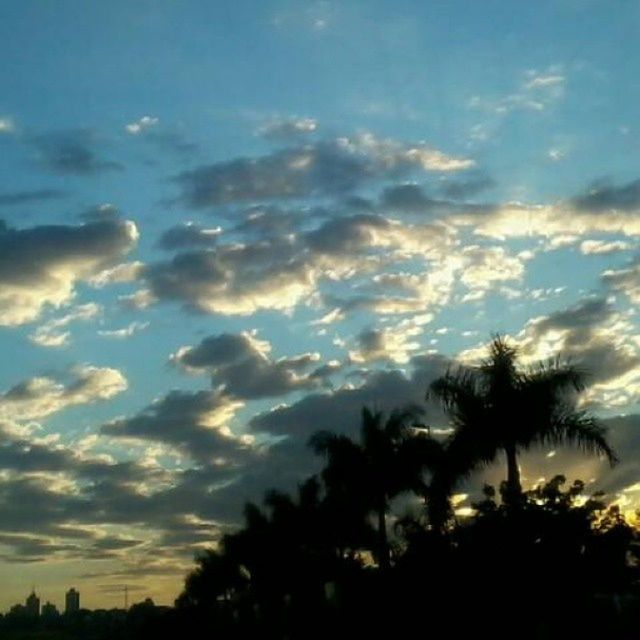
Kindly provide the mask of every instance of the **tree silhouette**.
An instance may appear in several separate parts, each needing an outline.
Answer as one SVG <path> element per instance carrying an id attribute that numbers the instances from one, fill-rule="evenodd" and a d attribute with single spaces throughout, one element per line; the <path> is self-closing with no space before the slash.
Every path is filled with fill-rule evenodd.
<path id="1" fill-rule="evenodd" d="M 416 408 L 394 411 L 385 419 L 384 413 L 364 407 L 362 411 L 360 442 L 355 442 L 346 436 L 323 431 L 317 433 L 310 439 L 310 445 L 316 453 L 327 456 L 327 465 L 322 474 L 329 496 L 340 495 L 357 510 L 362 508 L 375 514 L 377 521 L 377 542 L 375 551 L 380 568 L 385 571 L 390 568 L 390 553 L 386 517 L 391 499 L 405 491 L 412 490 L 422 495 L 425 491 L 423 472 L 437 463 L 441 456 L 441 446 L 423 430 L 415 428 L 420 411 Z"/>
<path id="2" fill-rule="evenodd" d="M 551 446 L 572 445 L 590 454 L 605 456 L 613 466 L 617 459 L 605 436 L 605 430 L 595 418 L 577 408 L 577 396 L 585 387 L 584 374 L 575 367 L 562 363 L 559 359 L 524 369 L 517 367 L 517 350 L 497 335 L 490 344 L 488 357 L 480 366 L 473 368 L 461 368 L 455 372 L 449 372 L 430 385 L 430 392 L 440 402 L 451 420 L 454 430 L 446 443 L 446 460 L 433 484 L 441 496 L 451 491 L 456 481 L 493 462 L 501 452 L 506 455 L 507 471 L 505 499 L 508 504 L 515 504 L 523 497 L 518 460 L 519 454 L 535 445 Z M 442 499 L 433 503 L 442 507 Z"/>

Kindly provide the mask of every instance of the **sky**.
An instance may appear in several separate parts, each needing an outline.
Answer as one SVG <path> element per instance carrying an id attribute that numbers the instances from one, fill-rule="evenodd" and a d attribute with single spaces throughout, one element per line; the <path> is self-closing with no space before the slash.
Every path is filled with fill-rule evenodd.
<path id="1" fill-rule="evenodd" d="M 638 503 L 640 438 L 640 265 L 639 58 L 640 5 L 637 1 L 559 0 L 342 1 L 206 0 L 4 0 L 0 5 L 0 534 L 0 611 L 25 598 L 33 584 L 43 599 L 62 605 L 65 590 L 74 585 L 87 608 L 122 606 L 124 584 L 131 598 L 171 604 L 197 552 L 240 523 L 243 504 L 273 487 L 288 489 L 319 468 L 306 441 L 319 428 L 357 435 L 362 405 L 386 410 L 412 403 L 425 407 L 425 424 L 447 426 L 441 412 L 424 401 L 428 383 L 452 367 L 477 362 L 492 334 L 500 331 L 517 345 L 524 364 L 561 355 L 590 373 L 582 406 L 602 419 L 622 461 L 615 469 L 567 450 L 540 451 L 523 460 L 523 477 L 529 485 L 561 471 L 570 479 L 581 478 L 630 510 Z"/>

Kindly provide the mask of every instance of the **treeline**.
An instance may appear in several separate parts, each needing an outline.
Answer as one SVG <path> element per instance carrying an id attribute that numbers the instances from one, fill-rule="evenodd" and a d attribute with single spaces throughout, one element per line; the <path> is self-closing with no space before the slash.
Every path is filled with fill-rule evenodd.
<path id="1" fill-rule="evenodd" d="M 617 459 L 598 420 L 578 408 L 584 373 L 560 361 L 519 368 L 515 349 L 498 336 L 490 345 L 488 358 L 479 366 L 450 371 L 424 391 L 442 404 L 452 430 L 444 437 L 433 436 L 416 408 L 397 410 L 388 415 L 364 407 L 359 440 L 328 432 L 316 433 L 308 444 L 326 461 L 322 472 L 301 484 L 295 496 L 269 490 L 262 505 L 246 504 L 244 526 L 201 555 L 176 603 L 174 623 L 190 637 L 253 637 L 272 638 L 385 637 L 408 633 L 435 638 L 466 635 L 521 638 L 636 637 L 640 629 L 640 601 L 637 590 L 637 533 L 616 506 L 607 506 L 603 495 L 586 495 L 583 482 L 568 484 L 562 475 L 528 491 L 521 484 L 518 455 L 533 446 L 572 446 L 615 463 Z M 460 484 L 494 461 L 506 460 L 506 479 L 497 490 L 487 485 L 468 516 L 456 512 L 454 498 Z"/>

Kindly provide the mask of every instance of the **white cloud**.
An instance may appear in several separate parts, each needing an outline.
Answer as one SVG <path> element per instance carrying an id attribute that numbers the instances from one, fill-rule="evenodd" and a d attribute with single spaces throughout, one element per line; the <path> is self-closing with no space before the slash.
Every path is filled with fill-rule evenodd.
<path id="1" fill-rule="evenodd" d="M 0 395 L 0 420 L 19 422 L 41 419 L 71 406 L 90 403 L 111 398 L 127 389 L 127 380 L 121 372 L 114 368 L 83 365 L 73 371 L 74 378 L 66 385 L 49 377 L 35 377 L 22 382 Z"/>
<path id="2" fill-rule="evenodd" d="M 125 130 L 132 135 L 137 135 L 159 124 L 159 119 L 156 117 L 147 116 L 143 116 L 138 120 L 128 124 L 125 126 Z"/>
<path id="3" fill-rule="evenodd" d="M 149 322 L 132 321 L 129 325 L 120 329 L 110 330 L 100 330 L 96 333 L 102 337 L 122 339 L 130 337 L 135 334 L 146 329 L 149 325 Z"/>
<path id="4" fill-rule="evenodd" d="M 15 126 L 13 121 L 11 118 L 4 116 L 6 117 L 0 117 L 0 135 L 13 133 L 15 130 Z"/>
<path id="5" fill-rule="evenodd" d="M 59 347 L 69 345 L 70 331 L 63 330 L 71 323 L 78 321 L 87 321 L 96 317 L 102 312 L 101 306 L 95 303 L 86 303 L 88 304 L 79 305 L 71 309 L 70 312 L 59 318 L 55 318 L 40 326 L 28 337 L 31 341 L 40 346 L 49 347 Z"/>
<path id="6" fill-rule="evenodd" d="M 580 245 L 580 252 L 586 255 L 599 255 L 615 253 L 629 250 L 633 247 L 627 242 L 619 241 L 585 240 Z"/>

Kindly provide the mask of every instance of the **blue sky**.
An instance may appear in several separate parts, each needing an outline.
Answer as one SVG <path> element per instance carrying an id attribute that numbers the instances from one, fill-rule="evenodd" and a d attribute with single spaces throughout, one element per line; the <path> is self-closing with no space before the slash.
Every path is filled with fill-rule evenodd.
<path id="1" fill-rule="evenodd" d="M 287 489 L 317 467 L 304 442 L 319 427 L 355 434 L 363 402 L 386 408 L 423 399 L 428 382 L 455 364 L 476 362 L 492 332 L 508 333 L 527 363 L 561 353 L 593 373 L 583 403 L 607 421 L 623 462 L 615 471 L 567 452 L 535 454 L 522 468 L 530 483 L 557 470 L 592 481 L 629 509 L 635 504 L 640 388 L 640 331 L 634 305 L 640 300 L 640 220 L 638 2 L 575 0 L 547 2 L 391 2 L 10 1 L 0 7 L 0 347 L 0 575 L 4 576 L 0 610 L 20 599 L 35 582 L 45 598 L 61 603 L 64 589 L 75 584 L 87 606 L 118 605 L 123 583 L 142 596 L 171 603 L 195 552 L 237 523 L 243 501 L 258 498 L 272 483 Z M 443 423 L 437 408 L 427 406 L 426 421 Z"/>

